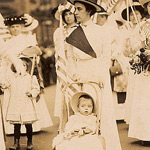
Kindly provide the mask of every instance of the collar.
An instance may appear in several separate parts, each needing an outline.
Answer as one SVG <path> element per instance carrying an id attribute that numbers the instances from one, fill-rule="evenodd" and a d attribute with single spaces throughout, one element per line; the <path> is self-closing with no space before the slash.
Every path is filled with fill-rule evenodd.
<path id="1" fill-rule="evenodd" d="M 80 114 L 82 113 L 76 112 L 75 115 L 85 118 L 84 117 L 88 118 L 86 117 L 89 117 L 94 116 L 94 113 L 91 114 L 87 116 Z"/>
<path id="2" fill-rule="evenodd" d="M 91 19 L 86 22 L 79 24 L 82 26 L 86 27 L 91 24 L 93 23 Z"/>

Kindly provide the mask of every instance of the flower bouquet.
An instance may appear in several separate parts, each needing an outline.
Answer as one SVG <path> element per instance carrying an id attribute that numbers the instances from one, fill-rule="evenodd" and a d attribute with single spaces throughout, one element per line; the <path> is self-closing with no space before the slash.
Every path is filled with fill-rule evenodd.
<path id="1" fill-rule="evenodd" d="M 129 62 L 131 66 L 131 69 L 135 71 L 134 73 L 137 74 L 135 73 L 139 74 L 144 71 L 144 72 L 149 71 L 150 71 L 150 50 L 145 48 L 141 48 L 139 52 L 136 56 L 133 56 L 131 60 Z"/>

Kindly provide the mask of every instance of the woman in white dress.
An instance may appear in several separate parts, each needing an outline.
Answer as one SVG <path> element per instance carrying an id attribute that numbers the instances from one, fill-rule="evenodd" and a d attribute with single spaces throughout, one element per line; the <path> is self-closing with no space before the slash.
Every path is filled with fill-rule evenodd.
<path id="1" fill-rule="evenodd" d="M 144 70 L 146 71 L 143 71 L 139 74 L 136 75 L 135 81 L 135 85 L 134 89 L 132 106 L 130 118 L 129 131 L 128 136 L 134 138 L 136 138 L 143 141 L 141 142 L 144 144 L 150 144 L 150 117 L 149 119 L 150 111 L 149 107 L 150 103 L 150 91 L 149 93 L 150 85 L 150 73 L 148 70 Z M 145 36 L 145 41 L 140 41 L 141 42 L 141 46 L 147 50 L 148 52 L 149 50 L 149 43 L 147 41 L 149 41 L 149 36 L 143 32 L 144 33 L 143 36 Z M 140 0 L 141 4 L 145 7 L 149 14 L 150 14 L 150 1 L 148 0 Z M 144 25 L 148 32 L 149 32 L 149 19 L 144 22 L 142 28 L 143 29 L 143 27 Z M 144 42 L 148 44 L 147 45 L 147 47 L 145 43 L 143 46 Z M 146 31 L 144 30 L 142 30 L 142 31 Z"/>
<path id="2" fill-rule="evenodd" d="M 22 64 L 19 64 L 19 60 L 16 56 L 11 54 L 11 53 L 8 52 L 10 51 L 6 51 L 6 49 L 4 45 L 4 41 L 0 38 L 0 50 L 1 48 L 0 53 L 0 55 L 1 57 L 6 59 L 12 63 L 13 63 L 16 69 L 18 74 L 24 75 L 23 66 Z M 5 142 L 4 137 L 4 131 L 3 126 L 4 128 L 4 122 L 1 121 L 3 120 L 2 117 L 3 114 L 1 112 L 2 112 L 1 108 L 2 108 L 2 103 L 0 103 L 1 106 L 0 106 L 0 149 L 2 150 L 6 150 Z"/>
<path id="3" fill-rule="evenodd" d="M 63 94 L 61 89 L 61 85 L 66 81 L 66 77 L 64 73 L 60 71 L 59 67 L 65 71 L 65 54 L 63 50 L 64 48 L 65 50 L 65 44 L 64 39 L 74 30 L 76 25 L 77 25 L 76 21 L 75 16 L 71 11 L 72 6 L 68 3 L 65 6 L 61 5 L 59 6 L 57 11 L 55 14 L 55 18 L 60 21 L 60 27 L 56 29 L 53 36 L 55 47 L 55 51 L 56 67 L 57 77 L 56 94 L 55 101 L 54 116 L 59 117 L 61 116 L 61 102 L 63 98 Z M 62 8 L 59 12 L 60 7 Z"/>
<path id="4" fill-rule="evenodd" d="M 107 31 L 103 31 L 100 27 L 92 22 L 91 17 L 96 12 L 105 10 L 101 6 L 97 5 L 97 0 L 69 0 L 75 7 L 75 14 L 77 21 L 81 24 L 66 38 L 67 46 L 67 75 L 69 80 L 69 78 L 75 82 L 83 82 L 94 81 L 98 83 L 102 83 L 104 87 L 101 92 L 97 92 L 97 94 L 102 94 L 102 99 L 98 100 L 102 103 L 101 114 L 101 132 L 106 141 L 106 150 L 114 149 L 119 150 L 121 149 L 117 128 L 116 122 L 113 102 L 110 81 L 109 69 L 111 60 L 110 44 L 110 40 Z"/>
<path id="5" fill-rule="evenodd" d="M 2 150 L 6 150 L 4 138 L 4 132 L 3 129 L 4 131 L 3 126 L 4 126 L 2 120 L 2 114 L 0 113 L 0 148 Z M 0 111 L 1 113 L 2 112 L 1 109 L 0 107 Z M 0 104 L 1 106 L 1 102 Z"/>
<path id="6" fill-rule="evenodd" d="M 140 35 L 140 27 L 142 20 L 144 16 L 144 10 L 140 4 L 141 3 L 135 2 L 132 5 L 132 7 L 136 15 L 137 19 L 136 21 L 136 19 L 130 5 L 129 9 L 129 23 L 125 22 L 127 23 L 123 26 L 127 25 L 129 25 L 125 27 L 127 28 L 122 29 L 122 33 L 124 40 L 123 48 L 123 52 L 127 59 L 126 60 L 126 67 L 128 71 L 128 82 L 126 99 L 125 104 L 125 114 L 124 119 L 128 125 L 130 122 L 130 117 L 132 104 L 133 98 L 133 92 L 135 85 L 135 78 L 134 71 L 130 69 L 130 65 L 129 62 L 133 54 L 134 56 L 137 50 L 138 51 L 140 48 L 141 41 L 140 43 L 142 37 Z M 126 21 L 128 20 L 127 17 L 127 8 L 125 8 L 122 12 L 122 18 Z"/>
<path id="7" fill-rule="evenodd" d="M 103 12 L 101 13 L 97 13 L 97 24 L 101 26 L 105 31 L 107 30 L 111 36 L 112 40 L 111 41 L 111 50 L 110 48 L 111 54 L 112 68 L 109 70 L 112 70 L 114 73 L 111 73 L 111 79 L 113 94 L 115 106 L 116 115 L 116 119 L 119 120 L 124 118 L 124 105 L 117 102 L 120 100 L 120 96 L 117 95 L 121 95 L 121 96 L 126 92 L 127 82 L 127 75 L 128 73 L 126 67 L 127 66 L 126 61 L 127 58 L 123 55 L 123 49 L 122 45 L 123 37 L 115 19 L 114 14 L 112 14 L 109 16 L 107 12 Z M 114 72 L 112 69 L 119 64 L 121 67 L 122 73 L 118 72 L 118 74 Z M 115 75 L 113 74 L 115 73 Z"/>

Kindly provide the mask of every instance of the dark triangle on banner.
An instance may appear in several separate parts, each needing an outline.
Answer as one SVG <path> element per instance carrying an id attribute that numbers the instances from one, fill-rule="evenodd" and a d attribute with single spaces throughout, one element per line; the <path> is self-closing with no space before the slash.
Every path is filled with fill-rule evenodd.
<path id="1" fill-rule="evenodd" d="M 81 26 L 79 26 L 69 35 L 70 36 L 66 38 L 66 42 L 70 44 L 79 49 L 85 53 L 95 58 L 97 57 L 95 52 L 91 46 L 88 40 L 87 39 L 87 38 Z"/>

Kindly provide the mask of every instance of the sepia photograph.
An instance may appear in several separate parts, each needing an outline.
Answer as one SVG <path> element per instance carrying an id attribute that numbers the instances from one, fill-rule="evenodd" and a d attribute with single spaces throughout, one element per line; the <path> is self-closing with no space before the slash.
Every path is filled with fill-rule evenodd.
<path id="1" fill-rule="evenodd" d="M 150 150 L 150 0 L 0 0 L 0 150 Z"/>

